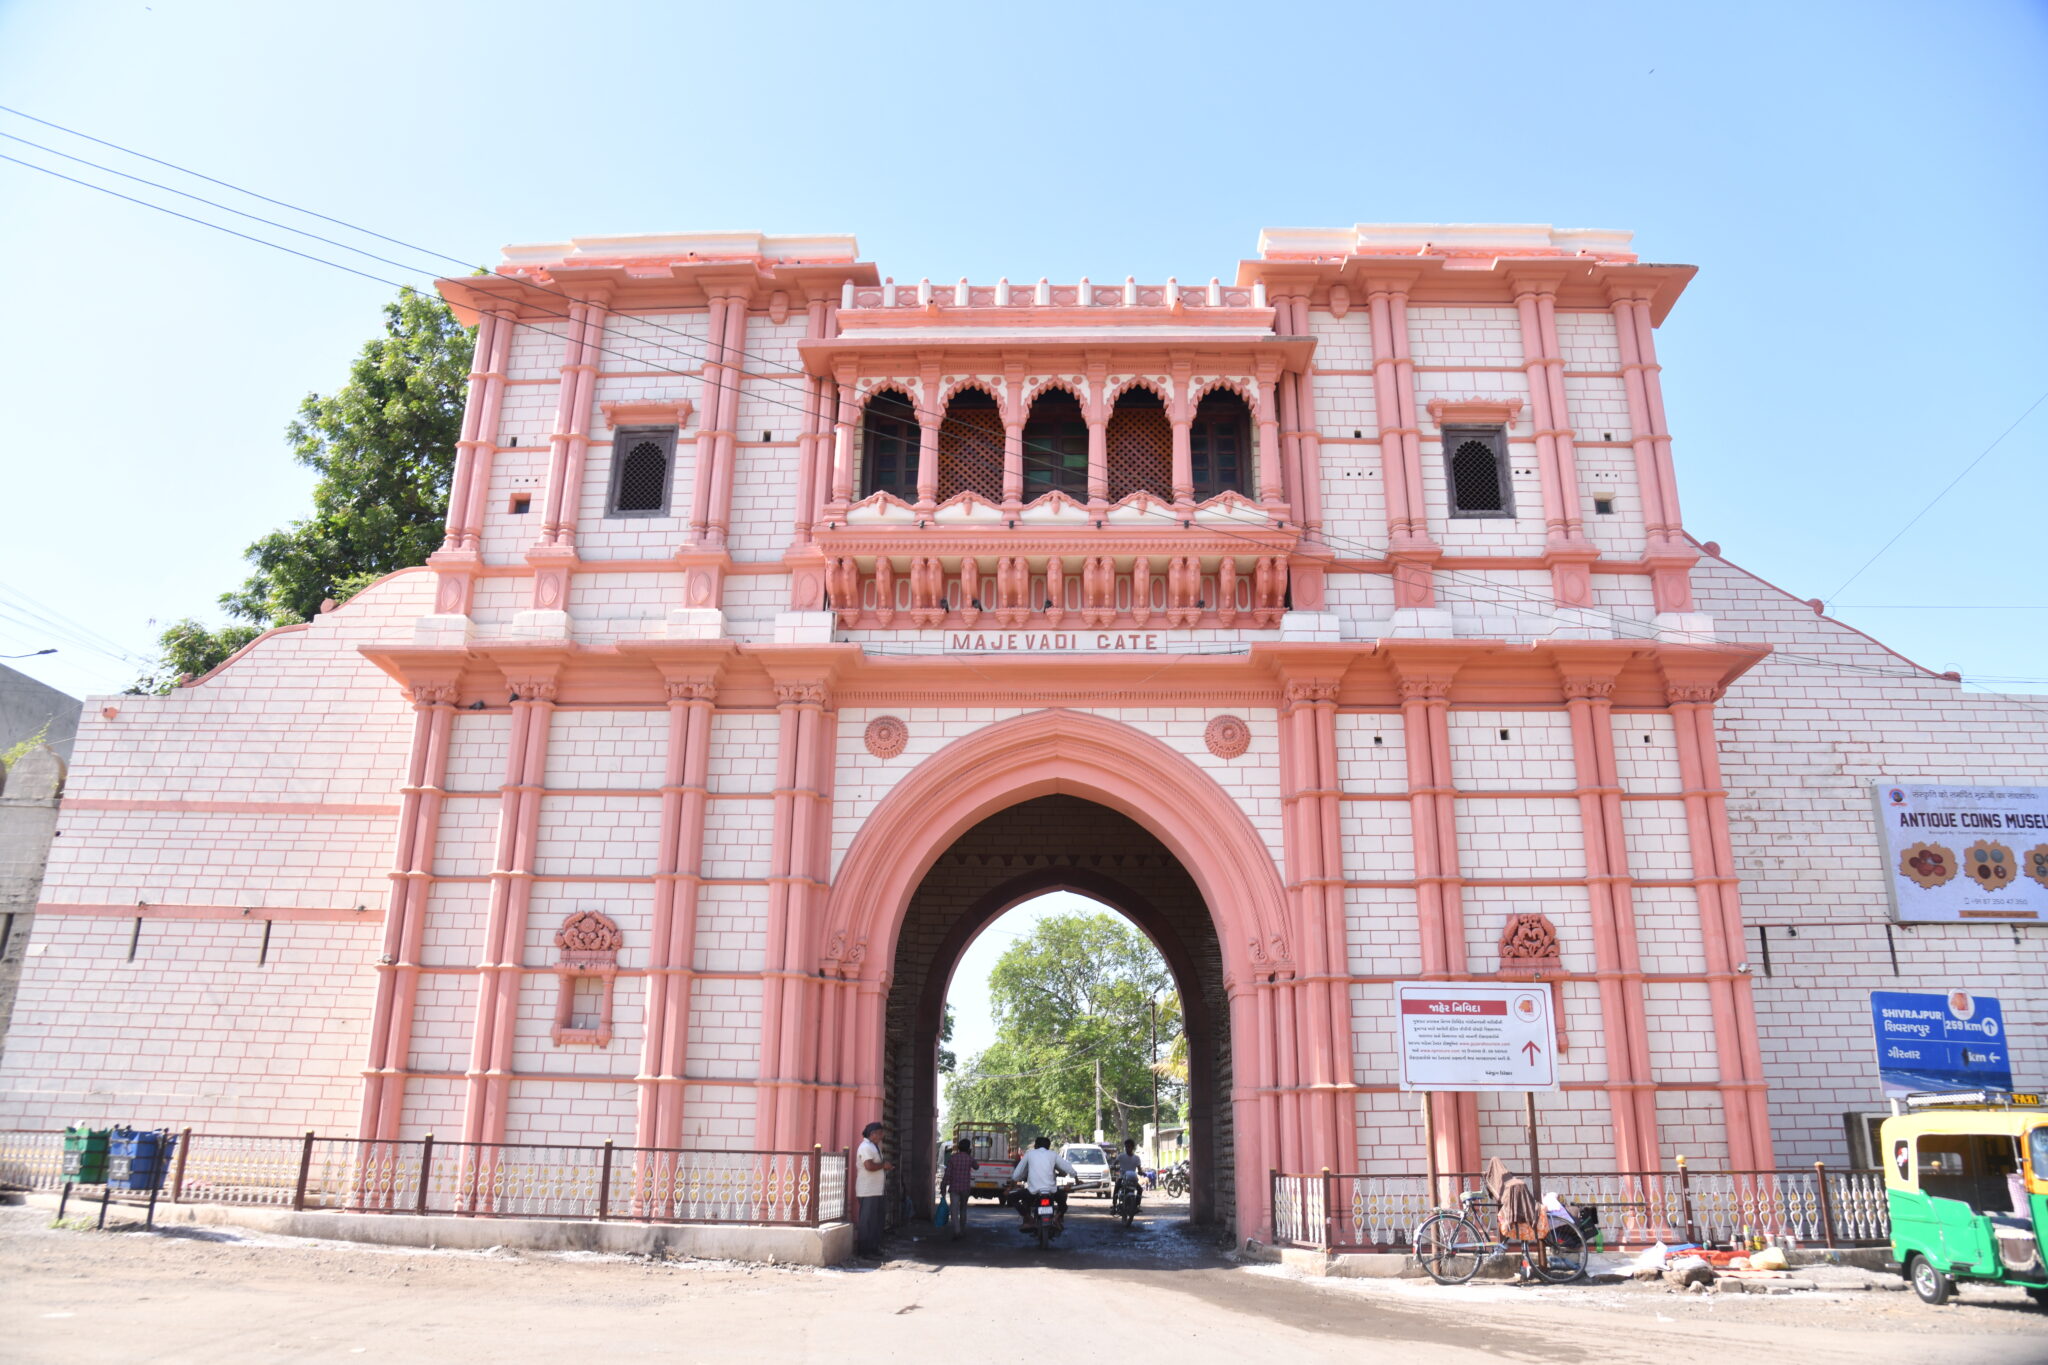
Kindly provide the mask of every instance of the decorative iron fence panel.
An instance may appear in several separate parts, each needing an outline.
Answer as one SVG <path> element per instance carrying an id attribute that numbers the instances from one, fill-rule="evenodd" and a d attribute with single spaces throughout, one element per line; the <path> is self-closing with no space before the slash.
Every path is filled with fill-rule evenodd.
<path id="1" fill-rule="evenodd" d="M 1885 1245 L 1891 1235 L 1881 1172 L 1816 1168 L 1772 1171 L 1543 1172 L 1542 1190 L 1577 1208 L 1596 1208 L 1600 1242 L 1611 1248 L 1694 1241 L 1729 1244 L 1752 1238 L 1793 1238 L 1808 1246 Z M 1411 1244 L 1413 1228 L 1435 1207 L 1458 1207 L 1462 1195 L 1484 1193 L 1483 1178 L 1474 1172 L 1440 1175 L 1438 1200 L 1429 1199 L 1424 1176 L 1343 1174 L 1305 1175 L 1275 1173 L 1271 1178 L 1275 1244 L 1335 1251 L 1401 1251 Z"/>
<path id="2" fill-rule="evenodd" d="M 179 1202 L 457 1216 L 627 1220 L 812 1226 L 845 1219 L 848 1163 L 846 1153 L 671 1150 L 539 1144 L 489 1144 L 201 1133 L 189 1135 L 181 1150 L 177 1177 L 165 1193 Z M 63 1133 L 59 1132 L 0 1132 L 0 1186 L 38 1190 L 60 1187 Z"/>
<path id="3" fill-rule="evenodd" d="M 42 1132 L 17 1130 L 0 1132 L 0 1187 L 20 1190 L 55 1191 L 62 1182 L 63 1131 Z"/>

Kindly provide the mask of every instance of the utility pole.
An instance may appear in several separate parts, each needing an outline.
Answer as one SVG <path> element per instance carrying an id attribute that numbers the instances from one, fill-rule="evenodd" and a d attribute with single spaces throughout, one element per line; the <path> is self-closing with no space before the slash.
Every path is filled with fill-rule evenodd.
<path id="1" fill-rule="evenodd" d="M 1093 1068 L 1094 1080 L 1094 1141 L 1099 1144 L 1103 1141 L 1101 1086 L 1101 1065 L 1099 1056 L 1095 1059 Z"/>
<path id="2" fill-rule="evenodd" d="M 1159 1143 L 1159 1127 L 1160 1119 L 1159 1108 L 1158 1035 L 1158 1002 L 1156 996 L 1150 1003 L 1151 1029 L 1151 1049 L 1150 1053 L 1152 1084 L 1152 1157 L 1156 1166 Z"/>

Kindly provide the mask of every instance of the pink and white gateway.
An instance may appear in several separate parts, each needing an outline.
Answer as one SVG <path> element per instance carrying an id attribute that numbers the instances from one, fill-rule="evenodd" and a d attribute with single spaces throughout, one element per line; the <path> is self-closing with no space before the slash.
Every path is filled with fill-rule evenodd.
<path id="1" fill-rule="evenodd" d="M 1963 690 L 1726 562 L 1683 529 L 1655 337 L 1694 269 L 1638 261 L 1626 233 L 1529 226 L 1362 226 L 1263 233 L 1257 255 L 1213 280 L 888 280 L 844 237 L 724 233 L 595 238 L 509 249 L 498 273 L 440 285 L 479 338 L 444 547 L 312 623 L 280 629 L 168 698 L 106 697 L 87 710 L 0 1077 L 0 1121 L 38 1127 L 98 1117 L 226 1130 L 791 1150 L 843 1146 L 880 1116 L 913 1162 L 934 1150 L 933 1056 L 949 972 L 976 931 L 1012 905 L 1057 887 L 1100 899 L 1144 926 L 1179 975 L 1191 1031 L 1196 1213 L 1269 1237 L 1268 1170 L 1420 1171 L 1424 1123 L 1398 1081 L 1396 980 L 1541 980 L 1555 988 L 1561 1092 L 1543 1097 L 1547 1167 L 1595 1170 L 1845 1162 L 1860 1113 L 1881 1107 L 1862 993 L 1870 987 L 1994 993 L 2009 1003 L 2021 1084 L 2048 1084 L 2045 939 L 2000 920 L 1890 929 L 1870 782 L 2043 780 L 2043 712 Z M 1437 1094 L 1430 1124 L 1442 1169 L 1471 1171 L 1521 1133 L 1518 1095 Z M 1796 298 L 1758 326 L 1800 326 Z"/>

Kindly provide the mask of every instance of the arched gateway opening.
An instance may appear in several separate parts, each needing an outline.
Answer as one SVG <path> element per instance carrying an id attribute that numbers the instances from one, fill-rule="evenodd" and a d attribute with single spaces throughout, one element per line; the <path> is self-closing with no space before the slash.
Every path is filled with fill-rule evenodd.
<path id="1" fill-rule="evenodd" d="M 1137 821 L 1082 797 L 1055 795 L 1029 799 L 984 818 L 953 843 L 936 861 L 914 892 L 897 942 L 886 1015 L 883 1118 L 900 1138 L 906 1187 L 927 1214 L 939 1131 L 935 1065 L 944 1005 L 955 966 L 978 934 L 1006 911 L 1047 891 L 1072 890 L 1119 911 L 1147 935 L 1163 956 L 1181 994 L 1188 1040 L 1189 1072 L 1188 1137 L 1195 1159 L 1189 1211 L 1196 1222 L 1226 1221 L 1234 1207 L 1235 1157 L 1231 1107 L 1229 1003 L 1215 928 L 1199 889 L 1174 854 Z"/>
<path id="2" fill-rule="evenodd" d="M 1288 958 L 1284 891 L 1271 853 L 1243 810 L 1194 761 L 1134 727 L 1084 712 L 1053 709 L 989 725 L 916 763 L 862 823 L 837 870 L 817 941 L 828 966 L 826 982 L 846 1065 L 821 1097 L 820 1137 L 835 1146 L 855 1141 L 861 1124 L 887 1110 L 917 1197 L 926 1196 L 934 1142 L 931 1064 L 949 973 L 977 929 L 1023 899 L 1062 886 L 1108 902 L 1148 931 L 1180 981 L 1190 1032 L 1191 1108 L 1199 1123 L 1197 1214 L 1231 1225 L 1240 1237 L 1264 1235 L 1265 1170 L 1282 1137 L 1271 1077 L 1279 1027 L 1259 989 Z"/>

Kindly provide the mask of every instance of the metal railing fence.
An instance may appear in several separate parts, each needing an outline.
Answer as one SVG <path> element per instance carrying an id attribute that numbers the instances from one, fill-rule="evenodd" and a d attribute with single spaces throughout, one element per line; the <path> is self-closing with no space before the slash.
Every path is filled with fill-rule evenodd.
<path id="1" fill-rule="evenodd" d="M 1710 1171 L 1681 1166 L 1667 1172 L 1542 1172 L 1542 1190 L 1571 1205 L 1596 1207 L 1601 1240 L 1609 1247 L 1637 1247 L 1657 1242 L 1733 1243 L 1754 1238 L 1793 1238 L 1803 1245 L 1837 1248 L 1887 1245 L 1891 1236 L 1882 1171 L 1828 1167 L 1817 1162 L 1814 1167 L 1759 1171 Z M 1461 1194 L 1484 1191 L 1483 1177 L 1475 1173 L 1440 1174 L 1433 1198 L 1425 1175 L 1293 1174 L 1270 1173 L 1275 1245 L 1335 1251 L 1399 1251 L 1407 1249 L 1414 1230 L 1433 1209 L 1457 1207 Z"/>
<path id="2" fill-rule="evenodd" d="M 846 1217 L 850 1153 L 810 1151 L 706 1151 L 625 1146 L 442 1142 L 430 1136 L 408 1140 L 200 1133 L 182 1132 L 163 1193 L 170 1202 L 419 1215 L 805 1226 L 841 1221 Z M 55 1191 L 62 1186 L 62 1131 L 0 1131 L 0 1188 Z"/>

